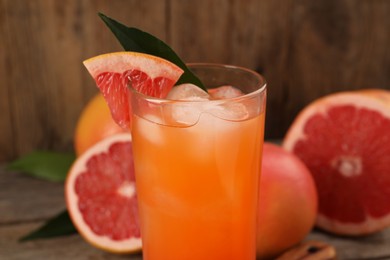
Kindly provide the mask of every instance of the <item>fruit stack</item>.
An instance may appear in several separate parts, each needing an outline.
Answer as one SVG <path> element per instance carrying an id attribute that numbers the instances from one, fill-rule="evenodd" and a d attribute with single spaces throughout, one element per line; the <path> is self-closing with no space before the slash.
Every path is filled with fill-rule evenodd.
<path id="1" fill-rule="evenodd" d="M 390 91 L 377 89 L 363 90 L 335 93 L 316 100 L 303 109 L 292 123 L 281 145 L 277 146 L 268 142 L 264 144 L 259 200 L 259 223 L 267 223 L 258 227 L 258 238 L 257 253 L 260 258 L 299 259 L 308 254 L 316 255 L 322 259 L 332 259 L 335 255 L 334 249 L 321 242 L 302 242 L 314 226 L 336 235 L 351 236 L 362 236 L 381 231 L 390 225 L 389 202 L 390 188 Z M 109 251 L 122 253 L 140 251 L 142 247 L 139 228 L 131 145 L 131 134 L 116 125 L 130 126 L 129 111 L 120 107 L 128 107 L 127 86 L 123 79 L 130 80 L 131 85 L 147 95 L 164 96 L 177 81 L 179 74 L 175 67 L 151 56 L 142 54 L 133 55 L 123 52 L 100 56 L 84 63 L 103 94 L 97 96 L 87 105 L 78 122 L 75 137 L 75 147 L 78 158 L 69 172 L 66 184 L 66 198 L 69 213 L 80 234 L 93 245 Z M 108 107 L 103 98 L 108 101 Z"/>
<path id="2" fill-rule="evenodd" d="M 283 142 L 281 147 L 266 142 L 264 146 L 263 163 L 259 212 L 259 223 L 268 223 L 259 226 L 258 233 L 260 238 L 258 244 L 258 256 L 275 256 L 302 241 L 314 225 L 334 234 L 357 236 L 370 234 L 382 230 L 390 224 L 387 207 L 388 203 L 390 179 L 388 162 L 390 158 L 390 92 L 383 90 L 373 89 L 350 92 L 336 93 L 322 98 L 305 107 L 292 124 Z M 130 150 L 131 135 L 116 125 L 102 96 L 98 94 L 86 107 L 81 115 L 76 129 L 75 146 L 79 158 L 70 171 L 66 187 L 68 207 L 75 224 L 88 241 L 97 246 L 115 252 L 128 252 L 140 250 L 141 246 L 137 216 L 136 195 L 134 191 L 134 175 Z M 123 234 L 117 235 L 112 228 L 113 222 L 129 229 Z M 117 180 L 108 174 L 119 168 L 122 176 Z M 99 198 L 111 193 L 121 195 L 107 201 Z M 115 217 L 124 213 L 128 214 L 119 219 Z M 112 62 L 98 61 L 102 64 L 112 64 Z M 107 231 L 112 241 L 107 242 Z M 106 56 L 101 59 L 112 59 L 112 56 Z M 105 231 L 98 230 L 106 225 Z M 100 213 L 107 217 L 98 217 Z"/>

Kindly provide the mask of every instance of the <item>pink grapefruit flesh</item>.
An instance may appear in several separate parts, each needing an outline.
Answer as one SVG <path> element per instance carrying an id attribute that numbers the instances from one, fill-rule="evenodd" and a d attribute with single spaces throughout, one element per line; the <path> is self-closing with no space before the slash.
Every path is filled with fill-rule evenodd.
<path id="1" fill-rule="evenodd" d="M 108 137 L 97 143 L 80 156 L 75 162 L 71 168 L 67 177 L 65 188 L 67 207 L 72 220 L 79 233 L 89 242 L 99 248 L 112 252 L 122 253 L 140 251 L 142 246 L 139 225 L 137 200 L 136 196 L 134 171 L 131 142 L 131 135 L 128 133 L 122 133 Z"/>
<path id="2" fill-rule="evenodd" d="M 158 57 L 146 54 L 133 52 L 114 52 L 116 53 L 103 54 L 84 61 L 84 65 L 95 80 L 96 84 L 106 100 L 111 111 L 113 119 L 123 128 L 129 128 L 130 117 L 129 112 L 129 92 L 128 88 L 130 87 L 146 95 L 159 98 L 164 98 L 180 77 L 183 72 L 183 70 L 172 63 L 168 61 Z"/>
<path id="3" fill-rule="evenodd" d="M 302 110 L 293 123 L 287 133 L 283 143 L 284 148 L 294 153 L 307 165 L 315 180 L 319 197 L 319 213 L 317 219 L 317 226 L 330 232 L 345 235 L 364 235 L 379 231 L 390 225 L 390 206 L 389 202 L 390 192 L 390 93 L 382 90 L 372 90 L 370 91 L 356 91 L 336 93 L 322 98 L 310 104 Z"/>

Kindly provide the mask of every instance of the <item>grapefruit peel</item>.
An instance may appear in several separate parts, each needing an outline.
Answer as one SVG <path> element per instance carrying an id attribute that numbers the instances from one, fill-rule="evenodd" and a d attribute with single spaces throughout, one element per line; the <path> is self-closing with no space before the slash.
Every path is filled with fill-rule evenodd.
<path id="1" fill-rule="evenodd" d="M 115 52 L 98 55 L 83 61 L 83 63 L 91 75 L 94 79 L 100 74 L 106 72 L 121 73 L 129 69 L 134 69 L 139 70 L 146 73 L 149 77 L 154 78 L 158 76 L 166 76 L 170 78 L 177 77 L 177 80 L 184 71 L 172 63 L 164 59 L 152 55 L 136 52 L 129 52 L 123 51 L 121 52 Z"/>

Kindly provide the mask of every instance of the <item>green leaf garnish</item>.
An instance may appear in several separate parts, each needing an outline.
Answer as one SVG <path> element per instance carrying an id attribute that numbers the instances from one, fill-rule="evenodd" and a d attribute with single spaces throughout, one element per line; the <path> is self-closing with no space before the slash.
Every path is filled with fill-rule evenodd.
<path id="1" fill-rule="evenodd" d="M 44 238 L 48 238 L 60 236 L 73 234 L 78 233 L 72 222 L 67 211 L 65 210 L 48 221 L 43 225 L 34 231 L 24 237 L 20 238 L 20 242 L 31 240 Z"/>
<path id="2" fill-rule="evenodd" d="M 114 34 L 122 46 L 126 51 L 131 51 L 144 53 L 154 55 L 170 61 L 178 66 L 184 70 L 184 72 L 176 84 L 191 83 L 205 90 L 206 90 L 203 84 L 198 77 L 193 74 L 175 52 L 165 43 L 163 41 L 148 33 L 132 27 L 128 27 L 105 15 L 99 12 L 100 17 Z"/>
<path id="3" fill-rule="evenodd" d="M 60 153 L 44 151 L 35 151 L 10 163 L 7 167 L 8 170 L 19 171 L 30 175 L 36 177 L 46 180 L 58 182 L 65 180 L 67 173 L 75 159 L 75 155 L 71 153 Z"/>

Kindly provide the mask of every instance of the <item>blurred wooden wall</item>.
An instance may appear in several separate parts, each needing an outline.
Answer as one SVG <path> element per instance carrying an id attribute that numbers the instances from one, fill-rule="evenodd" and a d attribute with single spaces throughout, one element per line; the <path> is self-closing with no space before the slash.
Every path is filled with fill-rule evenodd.
<path id="1" fill-rule="evenodd" d="M 204 61 L 226 63 L 249 67 L 264 74 L 269 83 L 266 138 L 281 138 L 298 111 L 314 99 L 332 92 L 364 88 L 390 88 L 390 0 L 242 0 L 93 0 L 1 0 L 0 8 L 0 161 L 6 161 L 36 149 L 71 150 L 74 127 L 80 112 L 85 104 L 97 91 L 92 80 L 81 64 L 84 59 L 102 53 L 123 50 L 98 17 L 96 12 L 101 12 L 130 26 L 136 26 L 159 37 L 171 45 L 186 62 Z"/>

